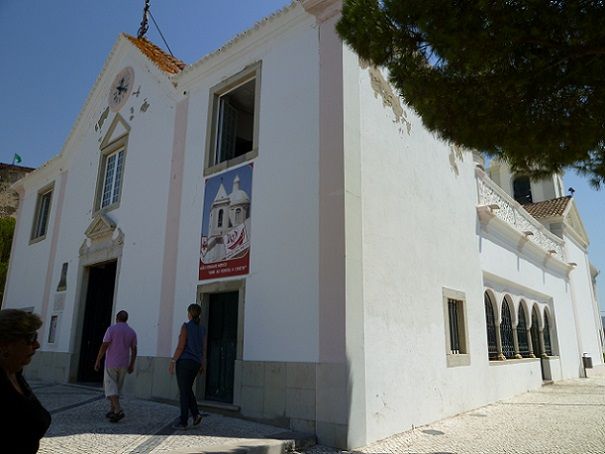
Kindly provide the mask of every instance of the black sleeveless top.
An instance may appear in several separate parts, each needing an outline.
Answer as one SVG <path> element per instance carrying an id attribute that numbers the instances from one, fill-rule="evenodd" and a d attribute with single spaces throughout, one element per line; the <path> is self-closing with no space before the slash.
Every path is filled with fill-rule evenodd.
<path id="1" fill-rule="evenodd" d="M 14 452 L 27 454 L 38 452 L 39 442 L 46 432 L 51 422 L 51 416 L 39 401 L 20 372 L 17 375 L 17 379 L 24 394 L 17 393 L 4 371 L 0 367 L 0 439 L 3 446 L 14 446 Z"/>

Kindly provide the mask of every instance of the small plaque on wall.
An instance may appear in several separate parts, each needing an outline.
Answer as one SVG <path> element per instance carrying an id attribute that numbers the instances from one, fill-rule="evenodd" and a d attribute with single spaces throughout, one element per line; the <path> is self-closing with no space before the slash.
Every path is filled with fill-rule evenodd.
<path id="1" fill-rule="evenodd" d="M 53 311 L 62 311 L 64 310 L 65 302 L 65 293 L 57 293 L 54 298 Z"/>

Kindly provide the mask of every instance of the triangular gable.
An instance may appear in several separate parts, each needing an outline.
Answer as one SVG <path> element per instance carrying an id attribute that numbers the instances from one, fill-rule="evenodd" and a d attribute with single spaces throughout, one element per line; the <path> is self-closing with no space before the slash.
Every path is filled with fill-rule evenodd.
<path id="1" fill-rule="evenodd" d="M 100 147 L 103 148 L 109 144 L 123 137 L 128 134 L 130 130 L 130 126 L 128 124 L 120 114 L 116 113 L 115 117 L 102 141 Z"/>
<path id="2" fill-rule="evenodd" d="M 116 225 L 106 214 L 100 213 L 92 220 L 89 226 L 85 231 L 85 235 L 92 240 L 94 240 L 108 236 L 112 236 L 115 229 Z"/>
<path id="3" fill-rule="evenodd" d="M 569 204 L 563 215 L 565 224 L 579 236 L 587 246 L 589 243 L 589 238 L 586 230 L 584 226 L 574 200 L 572 198 L 572 203 Z"/>

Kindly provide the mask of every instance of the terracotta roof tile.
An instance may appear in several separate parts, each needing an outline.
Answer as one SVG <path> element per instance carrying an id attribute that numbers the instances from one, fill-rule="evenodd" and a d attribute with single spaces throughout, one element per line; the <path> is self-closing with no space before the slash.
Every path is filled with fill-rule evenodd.
<path id="1" fill-rule="evenodd" d="M 534 218 L 546 218 L 558 216 L 562 216 L 571 200 L 571 196 L 566 196 L 545 201 L 523 205 L 523 208 L 529 212 Z"/>
<path id="2" fill-rule="evenodd" d="M 145 38 L 136 38 L 127 34 L 124 34 L 127 39 L 133 44 L 146 56 L 162 70 L 171 74 L 177 74 L 187 65 L 180 60 L 165 52 L 160 48 Z"/>

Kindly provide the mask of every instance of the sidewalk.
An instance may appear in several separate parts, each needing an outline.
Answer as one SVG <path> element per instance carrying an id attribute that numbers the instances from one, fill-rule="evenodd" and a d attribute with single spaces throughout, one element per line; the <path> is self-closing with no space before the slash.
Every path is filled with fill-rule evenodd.
<path id="1" fill-rule="evenodd" d="M 405 432 L 355 450 L 360 453 L 457 454 L 494 454 L 498 453 L 533 454 L 605 454 L 605 375 L 595 375 L 589 378 L 563 381 L 441 421 Z M 178 414 L 178 408 L 172 405 L 133 398 L 123 400 L 126 417 L 118 423 L 112 423 L 103 417 L 109 407 L 100 389 L 32 382 L 36 394 L 53 416 L 52 425 L 41 442 L 40 453 L 185 453 L 216 452 L 280 454 L 295 448 L 293 440 L 306 441 L 296 434 L 280 428 L 216 414 L 207 414 L 200 426 L 184 431 L 174 431 L 171 427 Z M 315 446 L 308 449 L 296 449 L 300 454 L 335 454 L 341 452 L 325 446 Z"/>
<path id="2" fill-rule="evenodd" d="M 354 451 L 361 453 L 458 454 L 605 454 L 605 375 L 591 372 L 588 378 L 563 381 L 505 400 L 444 420 L 387 438 Z M 308 454 L 332 454 L 340 452 L 320 445 L 301 452 Z"/>
<path id="3" fill-rule="evenodd" d="M 171 428 L 179 413 L 178 407 L 158 402 L 125 397 L 121 402 L 127 417 L 117 423 L 111 423 L 104 416 L 108 409 L 108 404 L 101 390 L 78 386 L 30 382 L 31 386 L 42 403 L 52 415 L 52 423 L 40 446 L 39 453 L 83 454 L 133 453 L 206 452 L 259 452 L 279 454 L 293 448 L 294 439 L 303 435 L 289 432 L 285 429 L 220 415 L 204 413 L 205 417 L 200 425 L 185 431 L 176 431 Z"/>

